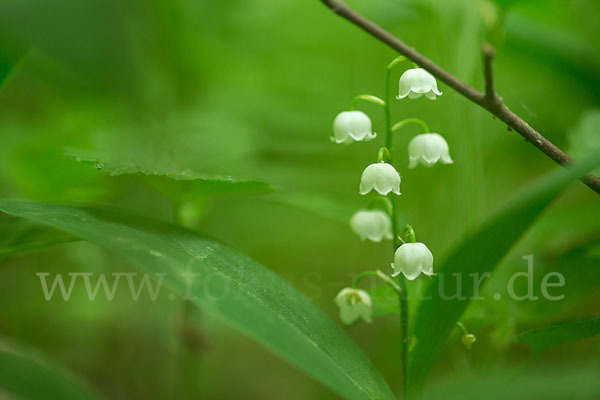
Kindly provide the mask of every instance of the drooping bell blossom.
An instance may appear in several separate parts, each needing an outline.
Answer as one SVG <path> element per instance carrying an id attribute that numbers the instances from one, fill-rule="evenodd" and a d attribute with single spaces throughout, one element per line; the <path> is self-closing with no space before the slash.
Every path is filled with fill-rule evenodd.
<path id="1" fill-rule="evenodd" d="M 433 256 L 430 250 L 422 243 L 405 243 L 396 250 L 394 257 L 394 263 L 391 264 L 395 272 L 391 275 L 394 277 L 402 273 L 409 280 L 414 280 L 422 273 L 428 276 L 434 275 L 433 268 Z"/>
<path id="2" fill-rule="evenodd" d="M 360 319 L 361 319 L 369 323 L 371 322 L 371 307 L 372 305 L 371 298 L 367 292 L 363 290 L 348 287 L 341 290 L 335 298 L 335 303 L 339 306 L 340 312 L 340 318 L 343 323 L 349 325 Z"/>
<path id="3" fill-rule="evenodd" d="M 391 220 L 388 214 L 380 210 L 360 210 L 351 217 L 350 226 L 353 232 L 359 236 L 363 240 L 367 239 L 374 242 L 379 242 L 385 239 L 390 241 L 393 237 L 391 224 Z"/>
<path id="4" fill-rule="evenodd" d="M 435 77 L 423 68 L 413 68 L 415 69 L 410 69 L 404 72 L 399 81 L 399 93 L 396 99 L 403 99 L 407 97 L 410 99 L 415 99 L 424 95 L 431 100 L 435 100 L 436 96 L 440 96 L 443 94 L 438 89 Z"/>
<path id="5" fill-rule="evenodd" d="M 420 163 L 428 167 L 432 166 L 439 161 L 444 164 L 452 164 L 453 162 L 452 158 L 450 157 L 448 144 L 442 136 L 436 133 L 426 133 L 415 136 L 408 144 L 409 162 L 409 168 L 414 168 Z"/>
<path id="6" fill-rule="evenodd" d="M 397 170 L 390 164 L 384 162 L 380 162 L 369 165 L 362 173 L 360 185 L 360 194 L 365 195 L 373 189 L 380 194 L 385 196 L 391 192 L 397 195 L 401 195 L 400 190 L 401 177 Z"/>
<path id="7" fill-rule="evenodd" d="M 372 132 L 372 126 L 370 118 L 364 113 L 360 111 L 344 111 L 337 115 L 334 121 L 333 127 L 334 135 L 330 140 L 336 143 L 351 143 L 354 141 L 370 141 L 376 137 L 376 133 Z"/>

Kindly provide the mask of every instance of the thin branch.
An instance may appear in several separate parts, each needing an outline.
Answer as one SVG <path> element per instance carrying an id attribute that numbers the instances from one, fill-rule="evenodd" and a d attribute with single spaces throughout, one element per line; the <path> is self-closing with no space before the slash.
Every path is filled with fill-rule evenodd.
<path id="1" fill-rule="evenodd" d="M 426 70 L 460 94 L 494 115 L 557 163 L 563 166 L 573 165 L 573 160 L 568 155 L 548 140 L 507 107 L 499 96 L 494 91 L 491 65 L 493 54 L 487 54 L 484 49 L 484 61 L 486 80 L 486 92 L 488 96 L 461 81 L 409 46 L 374 23 L 358 14 L 349 7 L 341 0 L 319 0 L 336 14 L 344 18 L 397 51 Z M 600 178 L 590 174 L 579 179 L 600 195 Z M 489 97 L 489 93 L 494 93 L 494 97 Z"/>
<path id="2" fill-rule="evenodd" d="M 501 105 L 502 101 L 498 95 L 495 90 L 494 84 L 493 73 L 493 59 L 495 55 L 495 49 L 490 45 L 486 43 L 482 46 L 482 51 L 484 63 L 485 94 L 485 100 L 489 106 L 495 106 L 497 107 Z"/>

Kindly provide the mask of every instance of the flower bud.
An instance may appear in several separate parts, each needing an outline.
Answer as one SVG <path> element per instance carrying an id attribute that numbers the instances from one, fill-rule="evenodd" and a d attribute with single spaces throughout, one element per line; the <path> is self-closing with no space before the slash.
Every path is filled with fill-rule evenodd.
<path id="1" fill-rule="evenodd" d="M 338 294 L 335 299 L 336 304 L 339 306 L 340 312 L 340 318 L 344 324 L 351 324 L 360 319 L 361 319 L 369 323 L 371 322 L 371 309 L 372 303 L 369 295 L 365 290 L 350 288 L 349 287 L 341 290 Z"/>
<path id="2" fill-rule="evenodd" d="M 424 69 L 422 68 L 416 68 L 414 69 L 410 69 L 404 72 L 399 81 L 399 94 L 396 99 L 403 99 L 407 97 L 410 99 L 415 99 L 424 95 L 431 100 L 435 100 L 437 96 L 441 96 L 442 94 L 437 87 L 437 83 L 434 76 Z"/>
<path id="3" fill-rule="evenodd" d="M 363 240 L 368 239 L 374 242 L 379 242 L 383 239 L 391 240 L 393 237 L 390 217 L 384 212 L 380 210 L 360 210 L 351 217 L 350 225 L 353 232 L 359 236 Z"/>
<path id="4" fill-rule="evenodd" d="M 472 346 L 472 344 L 476 342 L 477 339 L 476 339 L 475 335 L 468 333 L 469 334 L 464 334 L 461 338 L 462 342 L 467 349 L 470 350 L 471 350 Z"/>
<path id="5" fill-rule="evenodd" d="M 360 185 L 360 194 L 365 195 L 374 189 L 380 194 L 385 196 L 391 192 L 397 195 L 400 195 L 400 187 L 401 179 L 400 175 L 392 165 L 384 162 L 380 162 L 369 165 L 362 173 Z"/>
<path id="6" fill-rule="evenodd" d="M 355 141 L 368 141 L 374 139 L 377 134 L 372 132 L 372 126 L 370 118 L 364 113 L 360 111 L 346 111 L 338 114 L 335 119 L 333 127 L 334 135 L 330 140 L 338 144 L 343 143 L 349 144 Z"/>
<path id="7" fill-rule="evenodd" d="M 395 272 L 391 275 L 394 277 L 402 273 L 409 280 L 414 280 L 422 273 L 429 276 L 434 275 L 433 268 L 433 256 L 430 250 L 422 243 L 405 243 L 396 250 L 394 257 L 394 263 L 391 264 Z"/>
<path id="8" fill-rule="evenodd" d="M 432 166 L 439 161 L 444 164 L 452 164 L 453 161 L 449 154 L 449 148 L 445 139 L 440 135 L 436 133 L 426 133 L 415 136 L 408 144 L 409 162 L 409 168 L 414 168 L 420 163 L 428 167 Z"/>

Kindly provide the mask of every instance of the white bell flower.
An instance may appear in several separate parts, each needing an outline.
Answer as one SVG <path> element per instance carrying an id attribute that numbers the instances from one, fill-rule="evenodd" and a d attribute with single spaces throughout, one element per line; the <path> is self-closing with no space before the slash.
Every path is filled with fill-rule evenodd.
<path id="1" fill-rule="evenodd" d="M 401 195 L 400 190 L 401 177 L 397 170 L 390 164 L 384 162 L 380 162 L 369 165 L 362 173 L 360 185 L 360 194 L 365 195 L 374 189 L 380 194 L 385 196 L 391 192 L 397 195 Z"/>
<path id="2" fill-rule="evenodd" d="M 349 325 L 360 319 L 361 319 L 369 323 L 371 322 L 371 307 L 372 305 L 371 298 L 366 291 L 347 287 L 341 290 L 338 294 L 335 299 L 336 304 L 339 306 L 340 312 L 340 318 L 344 324 Z"/>
<path id="3" fill-rule="evenodd" d="M 426 133 L 415 136 L 408 144 L 409 162 L 409 168 L 414 168 L 420 163 L 428 167 L 432 166 L 439 161 L 444 164 L 452 164 L 453 161 L 449 154 L 449 146 L 445 139 L 440 135 L 436 133 Z"/>
<path id="4" fill-rule="evenodd" d="M 337 115 L 334 121 L 333 127 L 334 135 L 330 140 L 336 143 L 351 143 L 354 141 L 370 141 L 376 137 L 376 133 L 372 133 L 372 126 L 370 118 L 364 113 L 360 111 L 344 111 Z"/>
<path id="5" fill-rule="evenodd" d="M 422 273 L 429 276 L 434 275 L 433 268 L 433 256 L 430 250 L 422 243 L 405 243 L 396 250 L 394 257 L 394 263 L 391 264 L 395 272 L 391 275 L 395 277 L 401 273 L 409 280 L 414 280 Z"/>
<path id="6" fill-rule="evenodd" d="M 353 232 L 359 236 L 363 240 L 368 239 L 374 242 L 379 242 L 384 239 L 391 240 L 393 237 L 391 220 L 388 214 L 380 210 L 360 210 L 351 217 L 350 226 Z"/>
<path id="7" fill-rule="evenodd" d="M 404 72 L 399 81 L 399 94 L 396 99 L 403 99 L 407 97 L 410 99 L 415 99 L 424 95 L 431 100 L 435 100 L 436 96 L 440 96 L 443 94 L 438 89 L 435 77 L 423 68 L 413 68 L 415 69 L 410 69 Z"/>

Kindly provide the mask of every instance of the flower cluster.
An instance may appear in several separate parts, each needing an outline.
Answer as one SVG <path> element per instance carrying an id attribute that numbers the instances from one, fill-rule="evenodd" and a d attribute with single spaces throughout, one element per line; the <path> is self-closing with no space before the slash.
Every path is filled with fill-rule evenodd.
<path id="1" fill-rule="evenodd" d="M 374 208 L 374 202 L 370 208 L 357 211 L 350 220 L 350 228 L 363 240 L 378 242 L 385 240 L 394 240 L 394 261 L 391 265 L 393 272 L 390 277 L 380 271 L 363 273 L 356 281 L 353 287 L 344 288 L 340 291 L 335 300 L 340 310 L 340 318 L 344 324 L 351 324 L 359 320 L 370 322 L 372 301 L 368 293 L 358 288 L 358 283 L 364 274 L 377 276 L 393 286 L 397 291 L 401 290 L 392 278 L 400 275 L 409 280 L 417 279 L 421 275 L 433 276 L 433 255 L 425 244 L 416 242 L 413 229 L 408 224 L 404 240 L 397 230 L 398 224 L 394 197 L 400 195 L 401 175 L 392 163 L 392 134 L 408 123 L 416 123 L 424 127 L 425 132 L 412 138 L 408 146 L 408 166 L 413 169 L 420 164 L 429 167 L 437 163 L 448 164 L 453 163 L 446 140 L 439 134 L 430 132 L 426 124 L 422 121 L 414 118 L 403 120 L 392 126 L 389 120 L 390 112 L 390 100 L 386 90 L 386 99 L 383 100 L 371 95 L 360 95 L 355 98 L 349 111 L 344 111 L 337 115 L 333 124 L 333 135 L 330 141 L 340 144 L 370 141 L 376 138 L 369 115 L 355 109 L 356 103 L 361 100 L 372 102 L 385 108 L 386 146 L 381 148 L 376 161 L 365 168 L 360 178 L 359 193 L 364 196 L 375 191 L 383 201 L 384 209 Z M 418 67 L 405 71 L 400 78 L 398 99 L 416 99 L 423 96 L 433 101 L 443 93 L 438 90 L 436 79 L 427 71 Z M 388 80 L 385 88 L 389 87 L 390 70 L 405 58 L 399 57 L 388 66 Z"/>

